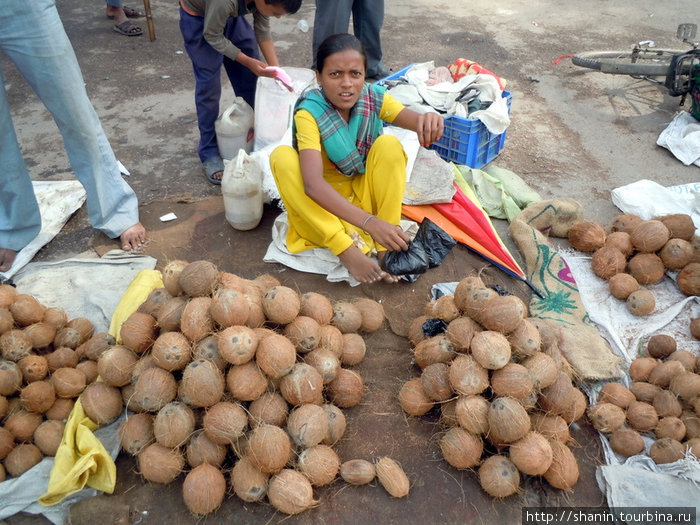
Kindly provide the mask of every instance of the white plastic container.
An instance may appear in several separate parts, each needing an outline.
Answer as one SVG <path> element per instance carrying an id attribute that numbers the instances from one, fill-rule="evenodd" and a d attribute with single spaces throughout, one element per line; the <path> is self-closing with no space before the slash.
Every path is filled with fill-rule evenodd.
<path id="1" fill-rule="evenodd" d="M 261 190 L 262 178 L 262 171 L 255 160 L 250 157 L 245 151 L 241 150 L 233 161 L 226 163 L 222 179 L 222 192 L 226 219 L 234 229 L 244 231 L 254 229 L 259 223 L 262 217 L 263 209 L 263 195 Z"/>
<path id="2" fill-rule="evenodd" d="M 222 158 L 228 160 L 234 159 L 238 154 L 239 150 L 243 149 L 247 154 L 252 150 L 254 138 L 254 112 L 250 105 L 241 97 L 236 97 L 234 103 L 229 107 L 219 116 L 215 122 L 215 129 L 219 153 Z"/>

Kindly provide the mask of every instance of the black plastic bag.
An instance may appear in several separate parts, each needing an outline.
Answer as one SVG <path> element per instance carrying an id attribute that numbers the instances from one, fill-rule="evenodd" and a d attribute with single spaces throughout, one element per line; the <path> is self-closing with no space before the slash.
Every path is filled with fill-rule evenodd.
<path id="1" fill-rule="evenodd" d="M 387 251 L 385 256 L 380 266 L 384 271 L 393 275 L 402 276 L 405 281 L 414 282 L 420 274 L 441 264 L 450 251 L 456 244 L 455 240 L 428 218 L 425 218 L 421 224 L 415 237 L 410 243 L 407 251 Z"/>
<path id="2" fill-rule="evenodd" d="M 444 333 L 447 328 L 448 323 L 441 319 L 437 318 L 430 318 L 425 321 L 421 326 L 424 337 L 428 338 Z"/>
<path id="3" fill-rule="evenodd" d="M 429 256 L 421 245 L 414 241 L 410 241 L 408 245 L 408 251 L 397 250 L 387 251 L 385 256 L 382 260 L 380 265 L 381 269 L 390 274 L 399 276 L 403 276 L 411 274 L 421 274 L 428 270 L 429 264 Z"/>
<path id="4" fill-rule="evenodd" d="M 428 254 L 429 262 L 429 268 L 433 268 L 439 266 L 457 242 L 448 234 L 428 218 L 424 218 L 415 237 L 414 242 L 419 243 Z"/>

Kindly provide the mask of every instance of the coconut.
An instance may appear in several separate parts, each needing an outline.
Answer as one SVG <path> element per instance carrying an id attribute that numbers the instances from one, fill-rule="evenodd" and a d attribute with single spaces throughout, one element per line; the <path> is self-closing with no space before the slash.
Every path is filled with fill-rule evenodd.
<path id="1" fill-rule="evenodd" d="M 57 330 L 53 325 L 43 322 L 38 322 L 28 326 L 24 330 L 25 334 L 28 336 L 34 349 L 44 349 L 53 343 Z"/>
<path id="2" fill-rule="evenodd" d="M 483 310 L 480 317 L 480 322 L 487 330 L 491 330 L 506 334 L 513 332 L 527 315 L 527 310 L 523 301 L 518 297 L 511 295 L 496 295 L 485 302 Z"/>
<path id="3" fill-rule="evenodd" d="M 616 248 L 627 257 L 628 257 L 632 254 L 634 250 L 629 233 L 622 231 L 616 231 L 607 235 L 604 245 Z"/>
<path id="4" fill-rule="evenodd" d="M 166 300 L 173 297 L 164 287 L 160 287 L 153 290 L 149 293 L 146 299 L 137 309 L 137 311 L 149 314 L 157 318 L 159 310 Z"/>
<path id="5" fill-rule="evenodd" d="M 156 319 L 151 315 L 139 312 L 133 312 L 122 324 L 120 330 L 120 337 L 123 345 L 128 347 L 137 353 L 141 354 L 151 347 L 156 337 L 158 328 Z"/>
<path id="6" fill-rule="evenodd" d="M 41 414 L 30 412 L 21 408 L 13 411 L 6 417 L 4 426 L 14 437 L 16 442 L 27 442 L 32 441 L 34 432 L 38 426 L 42 423 L 43 419 Z"/>
<path id="7" fill-rule="evenodd" d="M 192 360 L 203 359 L 208 360 L 214 363 L 218 368 L 222 370 L 226 368 L 227 363 L 220 354 L 218 344 L 218 334 L 212 334 L 198 341 L 192 349 Z"/>
<path id="8" fill-rule="evenodd" d="M 619 428 L 610 434 L 610 446 L 616 453 L 625 457 L 629 457 L 641 453 L 645 448 L 644 441 L 639 433 L 633 429 L 625 428 Z"/>
<path id="9" fill-rule="evenodd" d="M 408 495 L 410 487 L 410 483 L 404 471 L 398 462 L 388 457 L 381 457 L 377 462 L 375 466 L 376 476 L 380 483 L 390 495 L 396 498 L 401 498 Z"/>
<path id="10" fill-rule="evenodd" d="M 121 448 L 129 454 L 133 456 L 137 455 L 147 446 L 155 441 L 155 437 L 153 427 L 153 416 L 147 413 L 137 413 L 128 416 L 120 426 L 119 433 Z"/>
<path id="11" fill-rule="evenodd" d="M 513 398 L 502 397 L 500 398 L 495 398 L 490 404 L 487 416 L 489 426 L 488 439 L 495 444 L 511 443 L 525 436 L 530 429 L 530 420 L 526 411 L 520 403 Z"/>
<path id="12" fill-rule="evenodd" d="M 646 253 L 652 253 L 661 249 L 670 238 L 670 233 L 668 228 L 660 221 L 652 219 L 653 220 L 644 220 L 635 226 L 630 233 L 630 237 L 633 245 L 638 251 Z"/>
<path id="13" fill-rule="evenodd" d="M 475 358 L 470 355 L 460 354 L 450 364 L 448 375 L 449 382 L 455 392 L 462 395 L 481 394 L 489 385 L 488 371 L 483 366 L 479 364 Z"/>
<path id="14" fill-rule="evenodd" d="M 216 288 L 219 282 L 219 271 L 215 264 L 208 261 L 200 260 L 187 264 L 180 272 L 178 281 L 181 288 L 185 295 L 192 297 L 201 297 L 210 296 Z"/>
<path id="15" fill-rule="evenodd" d="M 417 344 L 413 350 L 415 363 L 420 367 L 424 368 L 431 364 L 439 362 L 448 362 L 452 360 L 455 354 L 453 345 L 445 334 L 440 334 L 424 339 Z"/>
<path id="16" fill-rule="evenodd" d="M 88 319 L 83 317 L 78 317 L 72 319 L 67 322 L 65 326 L 69 328 L 77 330 L 79 334 L 78 341 L 78 345 L 82 344 L 92 337 L 94 333 L 94 326 L 92 322 Z"/>
<path id="17" fill-rule="evenodd" d="M 172 373 L 157 367 L 152 367 L 146 369 L 140 373 L 134 385 L 133 401 L 144 410 L 150 412 L 156 412 L 176 397 L 178 385 Z"/>
<path id="18" fill-rule="evenodd" d="M 254 467 L 251 461 L 246 457 L 242 457 L 234 466 L 231 472 L 231 484 L 234 491 L 237 496 L 244 501 L 249 502 L 261 501 L 267 493 L 267 489 L 269 474 L 264 473 Z"/>
<path id="19" fill-rule="evenodd" d="M 491 376 L 491 387 L 495 395 L 501 397 L 511 397 L 520 399 L 528 396 L 534 390 L 534 384 L 531 378 L 529 371 L 525 366 L 515 363 L 507 363 L 504 367 L 494 371 Z"/>
<path id="20" fill-rule="evenodd" d="M 654 433 L 657 439 L 664 438 L 671 438 L 679 442 L 684 439 L 686 433 L 686 429 L 685 425 L 680 418 L 672 416 L 662 417 L 654 431 Z"/>
<path id="21" fill-rule="evenodd" d="M 13 448 L 8 454 L 4 461 L 4 466 L 8 474 L 14 477 L 18 477 L 40 462 L 43 456 L 40 450 L 36 445 L 29 443 L 22 443 Z"/>
<path id="22" fill-rule="evenodd" d="M 0 395 L 4 396 L 8 396 L 13 394 L 21 388 L 23 376 L 20 366 L 16 362 L 0 360 Z"/>
<path id="23" fill-rule="evenodd" d="M 453 427 L 446 432 L 440 439 L 439 443 L 444 459 L 452 466 L 458 469 L 464 469 L 471 468 L 479 464 L 483 450 L 483 443 L 481 438 L 460 427 Z"/>
<path id="24" fill-rule="evenodd" d="M 15 446 L 15 441 L 14 437 L 10 431 L 3 427 L 0 427 L 0 460 L 4 459 Z"/>
<path id="25" fill-rule="evenodd" d="M 20 360 L 17 364 L 22 372 L 22 376 L 25 382 L 29 383 L 42 380 L 48 375 L 48 364 L 46 359 L 44 356 L 34 355 L 28 355 Z"/>
<path id="26" fill-rule="evenodd" d="M 4 307 L 0 307 L 0 335 L 15 327 L 14 319 L 11 313 L 8 308 Z"/>
<path id="27" fill-rule="evenodd" d="M 67 367 L 56 369 L 51 375 L 50 380 L 55 390 L 57 398 L 71 398 L 78 397 L 86 389 L 87 383 L 87 379 L 84 373 L 78 369 Z"/>
<path id="28" fill-rule="evenodd" d="M 500 332 L 485 330 L 474 335 L 471 345 L 471 351 L 474 358 L 480 365 L 489 370 L 496 370 L 505 366 L 509 361 L 511 357 L 511 348 L 507 338 Z"/>
<path id="29" fill-rule="evenodd" d="M 555 382 L 558 376 L 558 368 L 554 359 L 547 354 L 538 352 L 522 361 L 522 365 L 527 369 L 535 389 L 541 390 L 550 386 Z"/>
<path id="30" fill-rule="evenodd" d="M 333 307 L 329 299 L 317 292 L 305 292 L 300 299 L 300 306 L 299 315 L 309 317 L 315 320 L 320 325 L 326 325 L 330 323 L 333 316 Z"/>
<path id="31" fill-rule="evenodd" d="M 340 460 L 336 452 L 330 446 L 319 444 L 306 449 L 299 454 L 295 468 L 308 478 L 312 486 L 324 486 L 330 484 L 337 477 L 340 467 Z"/>
<path id="32" fill-rule="evenodd" d="M 342 438 L 345 433 L 346 427 L 347 425 L 345 416 L 341 410 L 335 405 L 330 403 L 325 403 L 322 407 L 328 419 L 328 430 L 322 442 L 327 445 L 332 446 Z"/>
<path id="33" fill-rule="evenodd" d="M 22 406 L 27 410 L 31 412 L 42 414 L 51 408 L 56 399 L 55 391 L 53 385 L 48 381 L 35 381 L 22 388 L 20 396 Z"/>
<path id="34" fill-rule="evenodd" d="M 162 332 L 155 341 L 151 351 L 151 355 L 156 365 L 168 371 L 181 370 L 190 362 L 191 356 L 191 345 L 189 340 L 180 332 Z"/>
<path id="35" fill-rule="evenodd" d="M 278 426 L 263 424 L 254 428 L 251 432 L 248 439 L 248 451 L 247 456 L 254 467 L 263 472 L 269 474 L 279 472 L 288 463 L 292 456 L 292 449 L 291 440 L 287 432 Z"/>
<path id="36" fill-rule="evenodd" d="M 507 457 L 500 455 L 493 455 L 485 460 L 480 467 L 478 471 L 479 481 L 482 488 L 486 493 L 495 498 L 504 498 L 512 495 L 518 492 L 520 484 L 520 475 L 517 468 Z"/>
<path id="37" fill-rule="evenodd" d="M 106 332 L 101 332 L 93 335 L 89 340 L 84 343 L 84 349 L 82 353 L 85 358 L 97 361 L 101 353 L 116 343 L 115 337 Z"/>
<path id="38" fill-rule="evenodd" d="M 686 265 L 679 273 L 676 281 L 680 290 L 686 295 L 692 296 L 693 295 L 700 295 L 700 262 L 693 262 Z"/>
<path id="39" fill-rule="evenodd" d="M 96 381 L 99 376 L 96 362 L 91 360 L 80 361 L 76 366 L 76 369 L 84 374 L 86 378 L 86 384 Z"/>
<path id="40" fill-rule="evenodd" d="M 671 379 L 668 386 L 669 390 L 687 402 L 689 402 L 700 395 L 700 375 L 689 372 L 677 372 Z"/>
<path id="41" fill-rule="evenodd" d="M 558 489 L 570 491 L 577 482 L 579 477 L 579 467 L 576 459 L 571 450 L 564 444 L 559 441 L 550 441 L 550 445 L 553 453 L 551 466 L 543 475 L 550 485 Z"/>
<path id="42" fill-rule="evenodd" d="M 669 360 L 673 360 L 681 362 L 684 367 L 686 371 L 692 372 L 695 367 L 697 357 L 692 353 L 686 350 L 677 350 L 668 357 Z"/>
<path id="43" fill-rule="evenodd" d="M 412 345 L 415 346 L 422 340 L 426 338 L 426 334 L 423 328 L 425 324 L 429 319 L 429 317 L 425 315 L 421 315 L 411 320 L 408 327 L 407 336 Z M 477 326 L 476 324 L 474 321 L 474 325 Z"/>
<path id="44" fill-rule="evenodd" d="M 659 252 L 658 254 L 665 267 L 672 270 L 679 270 L 692 261 L 694 253 L 693 247 L 689 241 L 672 237 Z"/>
<path id="45" fill-rule="evenodd" d="M 429 397 L 424 388 L 420 378 L 414 378 L 409 380 L 403 385 L 399 391 L 398 397 L 399 403 L 402 408 L 408 415 L 415 416 L 420 416 L 425 414 L 432 408 L 434 404 L 433 400 Z"/>
<path id="46" fill-rule="evenodd" d="M 457 307 L 463 312 L 466 310 L 466 304 L 468 301 L 468 297 L 474 290 L 487 288 L 485 284 L 478 276 L 471 275 L 460 280 L 455 289 L 454 296 Z"/>
<path id="47" fill-rule="evenodd" d="M 425 392 L 432 401 L 444 401 L 453 396 L 452 388 L 449 382 L 449 366 L 444 363 L 435 363 L 426 367 L 422 372 L 420 377 L 423 388 Z"/>
<path id="48" fill-rule="evenodd" d="M 644 289 L 640 289 L 630 294 L 627 299 L 626 302 L 627 309 L 635 316 L 645 316 L 651 314 L 655 307 L 655 297 L 651 291 Z"/>
<path id="49" fill-rule="evenodd" d="M 606 236 L 605 229 L 599 223 L 591 221 L 584 221 L 573 225 L 568 232 L 568 239 L 573 248 L 582 252 L 594 252 L 605 244 Z"/>
<path id="50" fill-rule="evenodd" d="M 265 316 L 270 322 L 281 325 L 285 325 L 292 322 L 299 313 L 301 306 L 301 302 L 300 295 L 292 288 L 281 286 L 274 286 L 267 290 L 262 300 L 262 306 Z"/>
<path id="51" fill-rule="evenodd" d="M 511 444 L 509 448 L 509 458 L 519 471 L 529 475 L 537 476 L 542 475 L 548 470 L 551 465 L 553 458 L 553 453 L 552 448 L 547 438 L 538 432 L 532 431 L 519 440 Z"/>
<path id="52" fill-rule="evenodd" d="M 249 426 L 254 427 L 263 424 L 268 424 L 282 427 L 286 421 L 288 413 L 288 406 L 286 401 L 278 392 L 266 392 L 249 404 L 248 411 Z"/>
<path id="53" fill-rule="evenodd" d="M 213 295 L 210 309 L 210 313 L 215 323 L 219 326 L 223 328 L 236 325 L 244 325 L 248 318 L 250 310 L 250 306 L 248 301 L 243 293 L 226 288 L 220 288 Z"/>
<path id="54" fill-rule="evenodd" d="M 344 368 L 340 368 L 335 378 L 331 382 L 327 384 L 327 393 L 331 401 L 340 408 L 350 408 L 360 403 L 364 389 L 364 384 L 360 375 L 354 371 Z"/>
<path id="55" fill-rule="evenodd" d="M 508 334 L 507 338 L 511 346 L 512 353 L 518 358 L 522 358 L 534 355 L 540 351 L 542 344 L 540 333 L 535 324 L 528 319 L 522 319 L 514 331 Z"/>
<path id="56" fill-rule="evenodd" d="M 655 463 L 660 464 L 672 463 L 685 457 L 685 447 L 678 441 L 669 437 L 665 437 L 658 439 L 651 445 L 649 453 L 650 456 Z"/>
<path id="57" fill-rule="evenodd" d="M 634 381 L 647 381 L 651 371 L 658 365 L 658 361 L 652 357 L 641 357 L 633 360 L 630 365 L 629 372 L 630 378 Z M 674 342 L 674 348 L 675 346 L 675 340 Z M 649 350 L 648 345 L 647 348 Z"/>
<path id="58" fill-rule="evenodd" d="M 628 406 L 626 415 L 627 423 L 634 429 L 640 431 L 649 431 L 655 428 L 658 423 L 658 416 L 653 406 L 647 403 L 635 401 Z"/>
<path id="59" fill-rule="evenodd" d="M 530 417 L 532 429 L 540 433 L 550 440 L 556 440 L 564 443 L 568 442 L 571 438 L 569 430 L 569 426 L 562 417 L 554 414 L 547 414 L 534 412 L 530 414 Z"/>
<path id="60" fill-rule="evenodd" d="M 299 353 L 305 353 L 309 352 L 318 346 L 320 337 L 320 326 L 317 321 L 310 317 L 299 315 L 290 323 L 285 326 L 284 335 L 292 342 Z"/>
<path id="61" fill-rule="evenodd" d="M 188 465 L 193 468 L 206 463 L 220 468 L 227 456 L 227 447 L 213 442 L 206 435 L 201 429 L 194 432 L 188 441 L 185 454 Z"/>
<path id="62" fill-rule="evenodd" d="M 268 379 L 266 376 L 254 361 L 251 361 L 242 365 L 234 365 L 229 368 L 226 375 L 226 385 L 229 392 L 235 400 L 242 401 L 252 401 L 258 399 L 266 390 L 268 386 Z"/>
<path id="63" fill-rule="evenodd" d="M 342 332 L 336 327 L 332 325 L 321 325 L 320 330 L 319 343 L 318 347 L 328 349 L 332 351 L 336 357 L 340 358 L 342 354 L 343 344 Z"/>
<path id="64" fill-rule="evenodd" d="M 284 399 L 292 405 L 296 406 L 309 403 L 320 405 L 323 401 L 323 379 L 317 370 L 309 364 L 301 362 L 295 364 L 290 372 L 281 378 L 279 385 L 279 390 Z"/>
<path id="65" fill-rule="evenodd" d="M 35 431 L 33 436 L 34 444 L 39 448 L 43 455 L 48 456 L 55 456 L 61 442 L 65 425 L 62 421 L 52 420 L 47 420 L 40 424 Z"/>
<path id="66" fill-rule="evenodd" d="M 240 325 L 235 325 L 226 328 L 216 334 L 218 353 L 226 362 L 236 365 L 240 365 L 249 361 L 254 357 L 258 342 L 258 337 L 252 328 Z"/>
<path id="67" fill-rule="evenodd" d="M 346 482 L 353 485 L 364 485 L 373 481 L 376 476 L 376 471 L 375 467 L 371 462 L 361 459 L 352 459 L 341 464 L 339 472 L 342 479 Z"/>
<path id="68" fill-rule="evenodd" d="M 572 404 L 576 403 L 575 393 L 576 389 L 573 385 L 570 378 L 564 371 L 560 371 L 556 381 L 550 386 L 544 389 L 540 395 L 538 402 L 539 406 L 544 410 L 559 415 L 564 415 Z"/>
<path id="69" fill-rule="evenodd" d="M 148 481 L 155 483 L 167 484 L 174 481 L 181 472 L 184 466 L 184 456 L 181 450 L 178 448 L 173 449 L 165 447 L 157 443 L 152 443 L 144 448 L 137 456 L 138 467 L 142 476 Z"/>
<path id="70" fill-rule="evenodd" d="M 313 404 L 304 404 L 299 406 L 291 411 L 287 420 L 287 431 L 296 445 L 304 448 L 308 448 L 321 443 L 326 436 L 328 431 L 328 418 L 326 413 L 321 406 Z"/>
<path id="71" fill-rule="evenodd" d="M 681 416 L 681 420 L 686 428 L 686 438 L 689 439 L 700 437 L 700 417 L 693 415 L 687 414 Z"/>
<path id="72" fill-rule="evenodd" d="M 690 331 L 692 336 L 696 339 L 700 339 L 700 317 L 691 320 L 690 327 Z"/>
<path id="73" fill-rule="evenodd" d="M 165 332 L 172 331 L 180 331 L 180 326 L 181 318 L 188 300 L 185 296 L 177 296 L 175 297 L 171 297 L 165 300 L 158 310 L 156 317 L 158 325 L 161 331 Z"/>
<path id="74" fill-rule="evenodd" d="M 445 333 L 452 344 L 455 351 L 460 352 L 466 352 L 470 347 L 471 341 L 475 333 L 481 329 L 475 321 L 468 317 L 464 316 L 460 316 L 450 321 L 445 331 Z"/>
<path id="75" fill-rule="evenodd" d="M 60 347 L 45 356 L 50 373 L 59 368 L 67 368 L 65 367 L 76 368 L 78 361 L 78 356 L 76 351 L 68 347 Z"/>
<path id="76" fill-rule="evenodd" d="M 112 422 L 120 415 L 123 407 L 123 403 L 120 391 L 116 387 L 110 386 L 102 382 L 96 382 L 88 385 L 82 393 L 80 398 L 83 409 L 85 413 L 92 421 L 101 426 Z"/>
<path id="77" fill-rule="evenodd" d="M 624 271 L 626 266 L 627 261 L 626 257 L 621 251 L 614 247 L 610 246 L 604 246 L 594 252 L 592 256 L 592 269 L 596 275 L 606 280 L 616 274 Z"/>
<path id="78" fill-rule="evenodd" d="M 194 430 L 195 426 L 195 417 L 192 409 L 183 403 L 174 401 L 167 404 L 157 412 L 153 424 L 153 430 L 156 441 L 163 446 L 170 448 L 175 448 L 185 444 Z"/>
<path id="79" fill-rule="evenodd" d="M 8 308 L 14 301 L 18 294 L 18 293 L 15 287 L 9 284 L 0 284 L 0 308 Z"/>
<path id="80" fill-rule="evenodd" d="M 224 376 L 215 364 L 207 360 L 197 360 L 188 364 L 184 370 L 178 388 L 178 395 L 181 400 L 191 406 L 198 407 L 208 407 L 212 406 L 220 401 L 223 395 L 225 387 L 225 383 Z"/>
<path id="81" fill-rule="evenodd" d="M 215 443 L 223 445 L 232 444 L 243 434 L 248 425 L 248 416 L 241 406 L 235 403 L 225 401 L 221 401 L 207 409 L 203 419 L 202 428 L 209 439 Z"/>
<path id="82" fill-rule="evenodd" d="M 0 335 L 0 353 L 2 354 L 2 358 L 8 360 L 16 362 L 29 355 L 32 351 L 32 342 L 28 334 L 20 329 L 11 329 Z"/>
<path id="83" fill-rule="evenodd" d="M 180 323 L 180 331 L 192 342 L 196 342 L 202 339 L 211 333 L 214 329 L 214 322 L 209 312 L 212 301 L 211 297 L 202 296 L 200 297 L 195 297 L 188 302 L 183 311 Z"/>
<path id="84" fill-rule="evenodd" d="M 261 302 L 254 300 L 250 295 L 246 294 L 245 296 L 249 303 L 249 313 L 248 318 L 245 324 L 247 326 L 254 328 L 262 327 L 265 324 L 266 320 L 265 314 L 263 310 Z"/>
<path id="85" fill-rule="evenodd" d="M 303 474 L 291 469 L 285 469 L 270 478 L 267 494 L 268 499 L 272 506 L 276 509 L 286 514 L 292 515 L 300 513 L 316 505 L 318 502 L 313 499 L 313 489 L 310 482 Z"/>
<path id="86" fill-rule="evenodd" d="M 179 281 L 182 271 L 189 263 L 182 260 L 174 260 L 167 263 L 163 269 L 162 273 L 163 285 L 167 292 L 173 297 L 181 295 L 183 291 Z"/>
<path id="87" fill-rule="evenodd" d="M 610 293 L 617 299 L 626 300 L 630 294 L 640 289 L 639 283 L 637 281 L 632 275 L 623 272 L 613 275 L 608 281 Z"/>
<path id="88" fill-rule="evenodd" d="M 652 401 L 652 405 L 656 411 L 658 416 L 662 418 L 664 417 L 671 416 L 679 417 L 682 412 L 682 405 L 674 393 L 669 390 L 661 390 L 655 394 Z"/>
<path id="89" fill-rule="evenodd" d="M 97 367 L 98 373 L 104 382 L 112 386 L 122 387 L 131 381 L 133 370 L 139 357 L 131 350 L 125 346 L 117 345 L 112 347 L 101 355 L 97 362 Z"/>
<path id="90" fill-rule="evenodd" d="M 362 336 L 356 333 L 347 333 L 343 335 L 343 349 L 340 360 L 343 365 L 352 366 L 359 364 L 364 360 L 366 352 L 366 345 Z"/>
<path id="91" fill-rule="evenodd" d="M 611 403 L 623 409 L 627 408 L 631 402 L 635 401 L 635 395 L 626 387 L 619 383 L 614 383 L 606 383 L 601 389 L 598 396 L 598 403 Z"/>
<path id="92" fill-rule="evenodd" d="M 183 501 L 190 512 L 197 515 L 206 515 L 216 510 L 222 503 L 224 499 L 226 491 L 226 480 L 224 475 L 217 467 L 204 463 L 192 469 L 185 477 L 182 488 L 183 496 Z"/>
<path id="93" fill-rule="evenodd" d="M 450 295 L 443 295 L 431 303 L 431 311 L 425 313 L 432 318 L 440 319 L 448 323 L 460 316 L 461 313 L 454 300 L 454 296 Z"/>
<path id="94" fill-rule="evenodd" d="M 625 414 L 624 410 L 615 404 L 603 402 L 591 406 L 588 411 L 588 417 L 595 428 L 601 432 L 606 433 L 611 433 L 621 427 L 625 422 Z"/>
<path id="95" fill-rule="evenodd" d="M 24 327 L 42 321 L 45 313 L 46 307 L 39 302 L 36 298 L 28 294 L 24 294 L 18 293 L 9 307 L 9 309 L 17 325 Z"/>
<path id="96" fill-rule="evenodd" d="M 456 416 L 456 407 L 457 397 L 450 400 L 440 404 L 440 415 L 439 422 L 442 426 L 447 428 L 459 425 Z"/>
<path id="97" fill-rule="evenodd" d="M 308 353 L 304 356 L 304 362 L 312 366 L 318 371 L 321 376 L 323 383 L 326 384 L 334 379 L 341 365 L 337 356 L 329 349 L 320 347 Z"/>
<path id="98" fill-rule="evenodd" d="M 52 419 L 64 421 L 68 418 L 73 408 L 75 402 L 73 399 L 57 398 L 51 408 L 43 415 L 48 419 Z"/>
<path id="99" fill-rule="evenodd" d="M 669 232 L 671 238 L 679 238 L 688 241 L 692 240 L 695 230 L 695 226 L 691 217 L 686 214 L 671 214 L 655 218 L 666 226 Z"/>
<path id="100" fill-rule="evenodd" d="M 290 372 L 296 361 L 296 351 L 292 342 L 283 335 L 274 333 L 270 334 L 261 338 L 258 344 L 255 356 L 255 360 L 262 371 L 269 377 L 274 379 L 278 379 Z"/>
<path id="101" fill-rule="evenodd" d="M 660 281 L 665 275 L 665 267 L 661 258 L 657 255 L 653 253 L 638 253 L 628 260 L 628 270 L 631 276 L 641 285 L 645 285 L 654 284 Z"/>
<path id="102" fill-rule="evenodd" d="M 357 298 L 353 300 L 353 304 L 359 309 L 362 317 L 362 321 L 359 331 L 366 333 L 371 333 L 377 331 L 382 325 L 386 316 L 383 305 L 379 302 L 369 298 Z"/>
<path id="103" fill-rule="evenodd" d="M 469 395 L 465 396 L 460 396 L 455 403 L 455 417 L 457 424 L 472 434 L 477 435 L 483 435 L 487 433 L 489 428 L 488 419 L 489 402 L 484 397 L 477 395 Z"/>
<path id="104" fill-rule="evenodd" d="M 634 381 L 630 386 L 630 390 L 634 395 L 637 401 L 648 403 L 652 403 L 653 399 L 657 392 L 661 390 L 660 386 L 655 385 L 642 381 Z"/>
<path id="105" fill-rule="evenodd" d="M 663 388 L 667 388 L 669 385 L 672 378 L 678 374 L 681 374 L 686 372 L 682 364 L 677 361 L 669 360 L 658 364 L 649 374 L 648 382 Z"/>
<path id="106" fill-rule="evenodd" d="M 50 307 L 45 310 L 43 322 L 47 323 L 55 327 L 57 330 L 65 326 L 68 321 L 67 314 L 65 310 L 59 307 Z"/>
<path id="107" fill-rule="evenodd" d="M 9 410 L 10 405 L 8 399 L 4 396 L 0 396 L 0 420 L 4 419 L 4 418 L 7 414 Z"/>
<path id="108" fill-rule="evenodd" d="M 362 314 L 360 309 L 353 303 L 346 301 L 338 301 L 333 306 L 333 317 L 331 321 L 332 325 L 337 327 L 342 333 L 350 333 L 359 331 L 362 325 Z"/>
<path id="109" fill-rule="evenodd" d="M 490 288 L 476 288 L 464 299 L 464 307 L 462 311 L 471 318 L 480 323 L 481 323 L 486 302 L 499 295 L 496 291 Z"/>

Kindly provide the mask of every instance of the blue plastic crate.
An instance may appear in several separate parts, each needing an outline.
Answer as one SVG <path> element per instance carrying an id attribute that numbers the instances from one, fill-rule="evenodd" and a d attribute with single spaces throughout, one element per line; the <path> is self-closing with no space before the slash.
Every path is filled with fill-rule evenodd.
<path id="1" fill-rule="evenodd" d="M 467 119 L 455 116 L 449 116 L 444 119 L 445 126 L 443 136 L 429 148 L 436 151 L 444 160 L 478 169 L 486 165 L 498 156 L 505 144 L 507 130 L 500 134 L 490 133 L 484 124 L 479 119 Z M 414 64 L 410 64 L 381 81 L 398 79 L 406 73 Z M 505 99 L 510 113 L 512 98 L 512 94 L 504 89 L 502 95 Z"/>

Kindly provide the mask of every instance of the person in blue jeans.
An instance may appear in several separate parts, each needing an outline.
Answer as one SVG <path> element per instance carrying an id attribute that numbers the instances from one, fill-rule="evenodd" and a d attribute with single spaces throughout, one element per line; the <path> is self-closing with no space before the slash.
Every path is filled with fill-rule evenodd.
<path id="1" fill-rule="evenodd" d="M 123 0 L 106 0 L 106 15 L 109 19 L 114 20 L 113 30 L 125 36 L 139 36 L 143 34 L 143 29 L 134 23 L 129 19 L 142 17 L 146 14 L 136 9 L 123 5 Z"/>
<path id="2" fill-rule="evenodd" d="M 383 78 L 389 75 L 390 71 L 383 65 L 382 60 L 383 55 L 381 43 L 380 33 L 384 20 L 384 0 L 316 0 L 316 9 L 314 19 L 312 46 L 313 56 L 315 60 L 319 46 L 329 36 L 348 32 L 351 13 L 353 21 L 353 33 L 363 44 L 367 57 L 366 78 Z M 312 67 L 316 68 L 315 62 Z"/>
<path id="3" fill-rule="evenodd" d="M 114 154 L 87 94 L 80 68 L 55 6 L 54 0 L 3 0 L 0 4 L 0 48 L 15 65 L 52 115 L 63 137 L 66 152 L 76 177 L 86 189 L 88 215 L 91 225 L 111 238 L 120 238 L 122 249 L 128 251 L 140 247 L 146 240 L 146 230 L 139 221 L 138 202 L 135 193 L 122 177 Z M 17 252 L 31 242 L 41 230 L 41 218 L 31 179 L 20 149 L 10 113 L 5 87 L 0 90 L 0 272 L 6 272 L 12 267 Z M 4 81 L 0 69 L 0 80 Z"/>
<path id="4" fill-rule="evenodd" d="M 207 179 L 213 184 L 220 185 L 224 167 L 216 142 L 215 123 L 218 116 L 221 91 L 220 71 L 223 65 L 236 95 L 241 97 L 254 109 L 257 76 L 273 77 L 275 72 L 265 69 L 269 66 L 280 66 L 270 32 L 269 18 L 296 13 L 301 5 L 301 0 L 194 0 L 180 0 L 180 27 L 186 51 L 192 62 L 195 79 L 195 100 L 200 136 L 198 151 Z M 252 13 L 253 27 L 244 17 Z M 266 63 L 261 60 L 261 51 Z"/>

